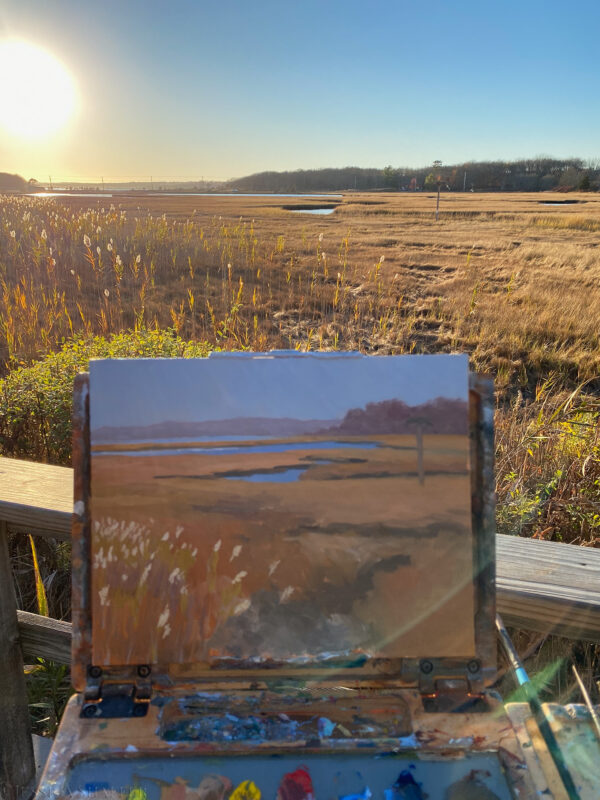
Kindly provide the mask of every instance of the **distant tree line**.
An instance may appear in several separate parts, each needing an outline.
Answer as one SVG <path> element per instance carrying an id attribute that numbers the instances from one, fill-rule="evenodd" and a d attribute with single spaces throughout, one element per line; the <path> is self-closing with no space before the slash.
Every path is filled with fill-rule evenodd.
<path id="1" fill-rule="evenodd" d="M 9 192 L 13 191 L 18 192 L 30 190 L 31 186 L 36 184 L 36 181 L 32 178 L 29 182 L 19 175 L 0 172 L 0 191 L 4 191 Z"/>
<path id="2" fill-rule="evenodd" d="M 512 161 L 485 161 L 446 165 L 436 162 L 429 166 L 420 168 L 397 167 L 371 168 L 350 167 L 278 172 L 266 171 L 219 184 L 215 182 L 190 182 L 181 187 L 182 191 L 194 190 L 256 192 L 300 193 L 348 191 L 388 191 L 435 190 L 439 182 L 442 190 L 461 191 L 573 191 L 600 191 L 600 160 L 586 161 L 577 158 L 560 159 L 541 157 Z M 18 175 L 0 172 L 0 191 L 26 192 L 38 184 L 34 179 L 26 180 Z M 135 189 L 150 189 L 150 184 L 137 183 Z M 153 188 L 176 189 L 175 184 L 171 184 Z M 117 188 L 126 185 L 112 184 L 105 188 Z"/>
<path id="3" fill-rule="evenodd" d="M 461 191 L 539 191 L 555 190 L 562 191 L 580 190 L 587 191 L 600 189 L 600 161 L 585 161 L 581 159 L 557 159 L 544 157 L 512 161 L 469 162 L 445 166 L 439 163 L 418 169 L 387 166 L 383 169 L 351 167 L 279 172 L 268 171 L 233 180 L 226 185 L 228 189 L 243 192 L 327 192 L 351 190 L 366 191 L 394 191 L 433 190 L 440 181 L 442 190 Z"/>

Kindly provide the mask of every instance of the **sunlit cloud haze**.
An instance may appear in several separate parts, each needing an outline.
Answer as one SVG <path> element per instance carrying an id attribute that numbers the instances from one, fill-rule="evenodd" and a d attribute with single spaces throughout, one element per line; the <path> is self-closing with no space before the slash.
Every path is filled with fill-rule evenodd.
<path id="1" fill-rule="evenodd" d="M 543 153 L 558 156 L 598 157 L 600 110 L 596 100 L 599 71 L 597 48 L 600 6 L 593 1 L 568 5 L 554 0 L 507 0 L 501 3 L 387 0 L 341 0 L 290 2 L 275 0 L 209 2 L 205 0 L 83 3 L 72 0 L 5 0 L 0 7 L 0 42 L 21 41 L 54 55 L 72 80 L 76 101 L 60 126 L 42 122 L 49 115 L 63 113 L 57 100 L 47 108 L 54 84 L 47 70 L 39 68 L 40 128 L 35 136 L 19 134 L 9 126 L 10 104 L 30 75 L 16 68 L 0 80 L 10 82 L 11 91 L 0 90 L 0 170 L 45 180 L 51 173 L 55 180 L 174 179 L 228 178 L 258 171 L 337 166 L 419 166 L 439 159 L 447 163 L 474 159 L 515 158 Z"/>

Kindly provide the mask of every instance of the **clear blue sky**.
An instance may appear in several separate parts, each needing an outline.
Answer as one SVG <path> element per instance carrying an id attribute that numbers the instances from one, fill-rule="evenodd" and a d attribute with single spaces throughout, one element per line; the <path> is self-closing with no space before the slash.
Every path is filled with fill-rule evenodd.
<path id="1" fill-rule="evenodd" d="M 333 166 L 419 166 L 440 158 L 444 163 L 473 159 L 514 158 L 539 154 L 590 157 L 600 156 L 598 103 L 600 7 L 598 2 L 451 0 L 359 0 L 172 0 L 168 2 L 128 0 L 2 0 L 0 7 L 0 39 L 17 38 L 36 44 L 59 56 L 76 81 L 79 111 L 57 135 L 26 144 L 0 130 L 0 169 L 42 178 L 107 178 L 232 177 L 266 169 L 276 170 Z M 19 81 L 18 70 L 9 79 Z"/>
<path id="2" fill-rule="evenodd" d="M 166 421 L 195 422 L 243 417 L 261 417 L 328 420 L 341 419 L 350 408 L 363 408 L 367 403 L 399 398 L 409 405 L 417 405 L 440 396 L 467 401 L 468 395 L 468 359 L 466 355 L 419 355 L 382 358 L 371 356 L 341 357 L 310 354 L 283 358 L 250 358 L 244 355 L 193 360 L 179 359 L 91 360 L 90 365 L 90 414 L 92 431 L 104 426 L 147 425 Z"/>

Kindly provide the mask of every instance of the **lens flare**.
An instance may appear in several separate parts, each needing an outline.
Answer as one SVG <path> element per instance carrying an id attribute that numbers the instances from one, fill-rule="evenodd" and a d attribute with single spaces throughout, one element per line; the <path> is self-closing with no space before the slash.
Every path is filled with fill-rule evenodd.
<path id="1" fill-rule="evenodd" d="M 73 79 L 68 71 L 54 55 L 30 43 L 20 41 L 0 41 L 0 128 L 13 136 L 24 139 L 38 139 L 50 136 L 62 129 L 76 109 L 76 91 Z"/>

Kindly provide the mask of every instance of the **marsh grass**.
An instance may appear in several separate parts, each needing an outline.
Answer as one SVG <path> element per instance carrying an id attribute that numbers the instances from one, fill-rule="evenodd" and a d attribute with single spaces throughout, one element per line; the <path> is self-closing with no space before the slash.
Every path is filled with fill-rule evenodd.
<path id="1" fill-rule="evenodd" d="M 79 333 L 108 335 L 126 329 L 173 327 L 177 334 L 227 348 L 315 347 L 330 348 L 343 345 L 362 350 L 372 342 L 402 344 L 404 333 L 398 292 L 385 286 L 380 271 L 380 261 L 361 269 L 349 263 L 347 239 L 327 253 L 318 238 L 299 253 L 280 235 L 258 240 L 252 222 L 214 217 L 203 222 L 168 220 L 165 215 L 128 218 L 126 212 L 112 207 L 72 213 L 58 204 L 11 197 L 3 201 L 3 219 L 0 230 L 0 352 L 5 363 L 29 361 L 56 348 L 63 339 Z"/>
<path id="2" fill-rule="evenodd" d="M 151 655 L 151 663 L 156 663 L 163 639 L 177 640 L 180 653 L 186 652 L 185 643 L 191 653 L 198 653 L 198 642 L 208 642 L 215 631 L 232 617 L 248 608 L 250 602 L 244 598 L 243 587 L 246 571 L 223 562 L 222 539 L 216 540 L 207 547 L 205 541 L 187 540 L 182 526 L 166 531 L 153 522 L 146 526 L 134 520 L 103 518 L 94 521 L 93 569 L 95 582 L 104 588 L 99 590 L 99 602 L 94 602 L 94 618 L 99 630 L 107 632 L 105 641 L 100 634 L 94 642 L 98 652 L 110 652 L 113 660 L 126 662 L 129 653 L 137 646 Z M 156 625 L 145 631 L 141 640 L 135 641 L 136 626 L 131 622 L 137 618 L 157 620 Z M 155 586 L 163 586 L 169 589 L 157 595 Z M 227 558 L 231 560 L 241 552 L 240 548 Z M 114 603 L 119 609 L 117 615 L 111 607 Z M 195 587 L 193 592 L 188 594 L 188 585 Z M 121 642 L 123 646 L 120 651 L 116 642 Z M 194 661 L 190 656 L 182 661 Z"/>
<path id="3" fill-rule="evenodd" d="M 26 682 L 32 728 L 32 732 L 39 735 L 54 737 L 66 703 L 73 692 L 70 683 L 69 667 L 42 659 L 37 659 L 35 664 L 25 666 Z"/>
<path id="4" fill-rule="evenodd" d="M 306 221 L 261 199 L 147 198 L 142 209 L 138 199 L 124 198 L 119 207 L 88 199 L 50 200 L 12 197 L 0 200 L 0 359 L 5 366 L 41 357 L 75 334 L 106 336 L 127 329 L 172 327 L 180 336 L 227 348 L 353 349 L 380 353 L 468 351 L 476 369 L 492 372 L 508 398 L 517 388 L 532 397 L 539 382 L 556 372 L 570 388 L 600 374 L 600 263 L 594 233 L 600 225 L 600 202 L 587 198 L 584 206 L 539 209 L 540 195 L 482 196 L 446 195 L 439 224 L 433 221 L 431 201 L 425 196 L 380 195 L 375 206 L 369 196 L 349 195 L 330 218 Z"/>
<path id="5" fill-rule="evenodd" d="M 69 411 L 63 389 L 57 402 L 51 368 L 32 363 L 70 341 L 62 357 L 83 366 L 89 353 L 106 351 L 84 343 L 105 341 L 129 328 L 139 341 L 168 328 L 178 340 L 203 342 L 202 349 L 354 349 L 369 353 L 470 352 L 473 368 L 494 374 L 497 390 L 499 525 L 503 531 L 595 544 L 596 536 L 597 393 L 600 388 L 600 259 L 593 234 L 600 222 L 600 202 L 586 194 L 584 204 L 540 210 L 540 195 L 443 196 L 440 222 L 436 224 L 428 196 L 381 195 L 348 195 L 328 219 L 301 219 L 264 199 L 166 198 L 124 199 L 120 207 L 76 198 L 61 201 L 13 197 L 0 200 L 0 348 L 7 377 L 3 384 L 4 404 L 0 427 L 4 453 L 68 464 Z M 15 366 L 32 365 L 14 383 Z M 386 211 L 379 221 L 365 213 Z M 584 386 L 566 401 L 574 387 Z"/>
<path id="6" fill-rule="evenodd" d="M 508 407 L 499 411 L 496 418 L 496 466 L 498 501 L 498 532 L 596 547 L 600 542 L 600 401 L 585 392 L 585 384 L 571 393 L 553 392 L 553 380 L 549 380 L 539 386 L 534 399 L 525 402 L 519 394 Z"/>

